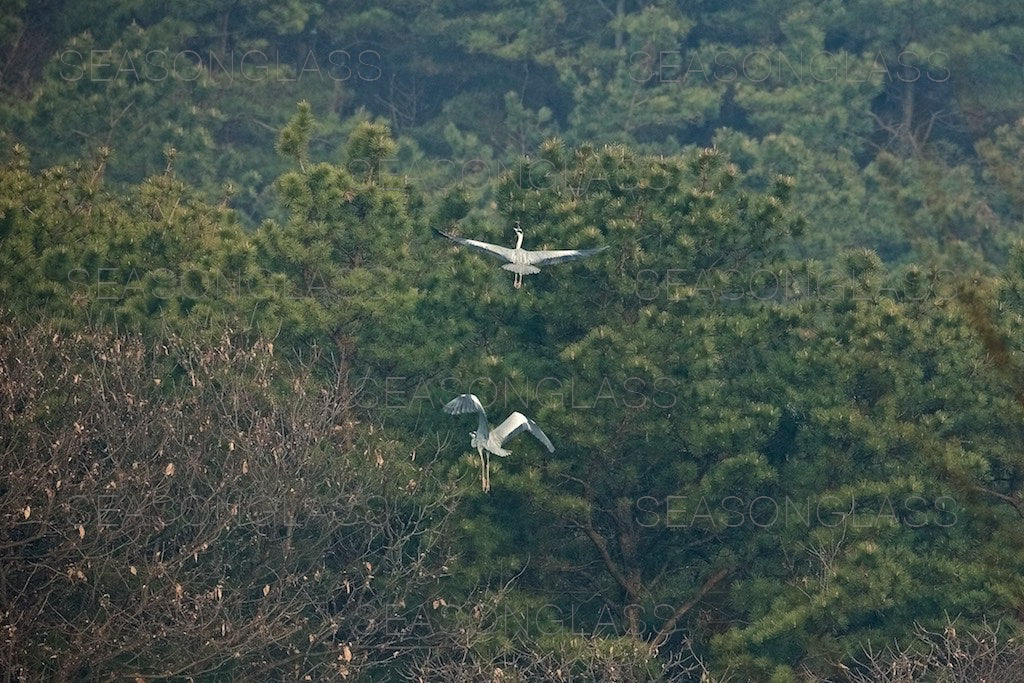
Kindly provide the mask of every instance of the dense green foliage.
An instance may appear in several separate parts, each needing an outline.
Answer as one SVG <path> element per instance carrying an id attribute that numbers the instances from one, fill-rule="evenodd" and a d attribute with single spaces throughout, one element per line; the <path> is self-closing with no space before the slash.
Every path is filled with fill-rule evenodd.
<path id="1" fill-rule="evenodd" d="M 0 24 L 0 112 L 5 147 L 0 168 L 0 606 L 0 668 L 35 681 L 111 678 L 434 680 L 866 680 L 889 667 L 938 677 L 935 651 L 964 652 L 996 670 L 1024 666 L 1020 650 L 986 651 L 995 621 L 1012 631 L 1024 617 L 1024 207 L 1023 9 L 1011 2 L 698 3 L 544 0 L 517 3 L 199 3 L 175 9 L 111 0 L 103 3 L 10 3 Z M 472 390 L 496 422 L 518 409 L 540 422 L 557 448 L 551 455 L 526 435 L 508 444 L 514 457 L 491 461 L 493 490 L 484 494 L 466 438 L 472 419 L 442 414 L 445 401 Z M 596 257 L 545 269 L 516 291 L 496 262 L 432 236 L 435 228 L 502 244 L 518 224 L 531 248 L 610 247 Z"/>

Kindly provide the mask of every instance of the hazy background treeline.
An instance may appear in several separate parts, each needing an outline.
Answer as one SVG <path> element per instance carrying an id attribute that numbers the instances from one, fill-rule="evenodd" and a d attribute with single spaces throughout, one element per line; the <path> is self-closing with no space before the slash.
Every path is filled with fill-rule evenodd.
<path id="1" fill-rule="evenodd" d="M 0 21 L 0 117 L 4 146 L 0 188 L 0 513 L 0 666 L 9 680 L 201 679 L 500 680 L 933 680 L 941 670 L 963 681 L 1012 679 L 1024 660 L 1015 632 L 1024 612 L 1024 362 L 1024 225 L 1024 10 L 1017 2 L 668 2 L 539 0 L 484 7 L 465 2 L 329 2 L 244 0 L 167 9 L 131 1 L 12 2 Z M 538 419 L 557 447 L 551 456 L 526 439 L 494 467 L 493 492 L 481 494 L 464 435 L 472 426 L 439 411 L 455 392 L 477 392 L 496 422 L 515 409 Z M 601 256 L 534 276 L 514 294 L 506 272 L 431 235 L 456 223 L 461 233 L 505 244 L 517 222 L 533 247 L 610 245 Z"/>

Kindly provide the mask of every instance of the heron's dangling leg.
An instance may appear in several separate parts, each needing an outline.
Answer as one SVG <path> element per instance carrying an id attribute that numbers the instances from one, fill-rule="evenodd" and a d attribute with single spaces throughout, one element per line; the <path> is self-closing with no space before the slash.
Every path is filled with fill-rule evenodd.
<path id="1" fill-rule="evenodd" d="M 487 491 L 486 468 L 486 463 L 485 456 L 483 450 L 479 450 L 479 452 L 481 463 L 481 480 L 482 490 L 486 492 Z"/>
<path id="2" fill-rule="evenodd" d="M 522 287 L 522 279 L 523 277 L 521 273 L 516 273 L 514 277 L 514 288 L 518 289 Z"/>

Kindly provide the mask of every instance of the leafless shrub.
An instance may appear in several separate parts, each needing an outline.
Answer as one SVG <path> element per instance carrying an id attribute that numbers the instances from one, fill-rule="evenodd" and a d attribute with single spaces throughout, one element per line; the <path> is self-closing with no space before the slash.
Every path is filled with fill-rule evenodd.
<path id="1" fill-rule="evenodd" d="M 149 349 L 141 339 L 88 331 L 70 337 L 43 327 L 25 329 L 0 322 L 0 666 L 8 680 L 101 680 L 180 676 L 256 680 L 354 678 L 374 668 L 404 637 L 394 606 L 428 602 L 445 570 L 445 523 L 454 505 L 452 491 L 397 457 L 375 460 L 353 446 L 356 440 L 344 375 L 329 387 L 311 377 L 315 365 L 287 368 L 266 341 L 240 349 L 226 336 L 218 346 L 203 348 L 175 338 Z"/>
<path id="2" fill-rule="evenodd" d="M 979 632 L 966 634 L 959 633 L 951 620 L 940 633 L 917 626 L 914 642 L 903 646 L 896 645 L 879 652 L 868 649 L 854 663 L 854 667 L 839 666 L 844 672 L 844 677 L 839 679 L 856 683 L 1018 683 L 1024 674 L 1024 646 L 1018 634 L 1009 633 L 1007 629 L 985 623 Z"/>

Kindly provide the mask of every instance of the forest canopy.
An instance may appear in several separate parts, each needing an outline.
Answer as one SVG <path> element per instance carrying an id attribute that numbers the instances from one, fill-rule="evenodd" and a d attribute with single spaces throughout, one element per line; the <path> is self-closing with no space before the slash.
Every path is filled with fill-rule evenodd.
<path id="1" fill-rule="evenodd" d="M 1018 2 L 706 2 L 530 0 L 521 3 L 260 1 L 170 7 L 122 0 L 10 1 L 0 20 L 0 667 L 7 680 L 696 681 L 1016 681 L 1024 663 L 1024 171 L 1024 8 Z M 491 491 L 482 490 L 473 416 L 444 413 L 451 399 L 476 394 L 492 426 L 521 411 L 553 445 L 521 432 L 490 463 Z M 435 233 L 508 248 L 595 251 L 529 272 L 521 289 L 497 259 Z"/>

